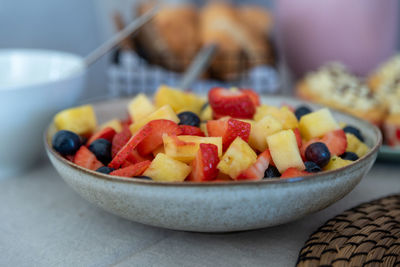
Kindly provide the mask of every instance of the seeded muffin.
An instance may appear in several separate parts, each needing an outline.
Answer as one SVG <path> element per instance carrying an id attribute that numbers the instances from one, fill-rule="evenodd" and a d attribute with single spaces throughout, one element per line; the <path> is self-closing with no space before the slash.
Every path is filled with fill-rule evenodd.
<path id="1" fill-rule="evenodd" d="M 297 84 L 297 95 L 301 98 L 335 108 L 367 120 L 377 125 L 381 125 L 382 122 L 385 115 L 385 109 L 382 108 L 377 98 L 368 86 L 355 76 L 349 73 L 347 69 L 342 65 L 338 63 L 331 63 L 319 68 L 316 72 L 311 72 L 301 81 Z"/>
<path id="2" fill-rule="evenodd" d="M 391 84 L 393 83 L 400 78 L 400 54 L 398 54 L 391 58 L 380 66 L 376 71 L 369 76 L 368 80 L 368 84 L 370 88 L 374 91 L 378 91 L 386 84 Z"/>

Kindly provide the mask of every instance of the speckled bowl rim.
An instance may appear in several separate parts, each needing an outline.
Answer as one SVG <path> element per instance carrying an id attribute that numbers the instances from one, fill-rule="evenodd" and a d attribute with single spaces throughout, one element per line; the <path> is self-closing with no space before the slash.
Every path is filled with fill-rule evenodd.
<path id="1" fill-rule="evenodd" d="M 366 155 L 359 159 L 348 165 L 334 170 L 321 172 L 316 174 L 283 179 L 281 178 L 276 178 L 264 179 L 257 181 L 244 180 L 242 181 L 220 181 L 198 182 L 161 182 L 150 180 L 146 180 L 138 178 L 134 178 L 115 176 L 101 173 L 84 168 L 68 160 L 55 151 L 50 144 L 49 131 L 54 122 L 51 122 L 44 132 L 44 140 L 45 150 L 53 155 L 56 159 L 69 166 L 77 170 L 92 176 L 97 179 L 101 179 L 116 182 L 136 184 L 144 185 L 159 186 L 197 187 L 231 186 L 252 185 L 256 186 L 263 184 L 283 184 L 304 182 L 324 177 L 330 174 L 338 174 L 347 170 L 355 165 L 367 160 L 378 152 L 379 149 L 382 144 L 382 134 L 378 127 L 366 121 L 346 113 L 340 111 L 333 108 L 328 108 L 344 116 L 352 118 L 365 126 L 373 129 L 377 141 Z M 301 103 L 319 106 L 318 104 L 286 96 L 267 96 L 271 98 L 284 99 L 303 102 Z M 122 97 L 107 100 L 101 99 L 90 103 L 93 105 L 98 105 L 105 102 L 123 100 L 127 98 Z"/>

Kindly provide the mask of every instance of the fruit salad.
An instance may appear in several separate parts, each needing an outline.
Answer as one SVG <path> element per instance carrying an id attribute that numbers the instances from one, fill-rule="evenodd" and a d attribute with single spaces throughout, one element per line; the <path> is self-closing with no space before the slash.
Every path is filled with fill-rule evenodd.
<path id="1" fill-rule="evenodd" d="M 259 95 L 250 89 L 224 88 L 214 88 L 209 91 L 207 98 L 161 85 L 152 99 L 143 94 L 136 95 L 127 106 L 128 118 L 116 118 L 98 126 L 93 106 L 89 105 L 64 110 L 54 116 L 54 125 L 58 130 L 52 138 L 52 147 L 65 158 L 82 167 L 108 175 L 146 179 L 165 182 L 187 182 L 257 180 L 276 178 L 282 179 L 308 175 L 343 167 L 364 156 L 369 150 L 359 129 L 350 125 L 339 124 L 334 118 L 329 110 L 325 108 L 313 111 L 308 106 L 293 107 L 286 105 L 278 107 L 261 104 Z"/>

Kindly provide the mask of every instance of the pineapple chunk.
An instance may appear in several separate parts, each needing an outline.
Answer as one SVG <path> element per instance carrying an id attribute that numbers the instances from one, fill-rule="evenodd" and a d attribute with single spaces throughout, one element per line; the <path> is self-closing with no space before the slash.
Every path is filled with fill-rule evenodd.
<path id="1" fill-rule="evenodd" d="M 93 107 L 90 105 L 81 106 L 64 110 L 56 114 L 54 118 L 54 124 L 58 130 L 68 130 L 74 132 L 79 135 L 85 135 L 94 132 L 97 126 L 97 122 L 95 113 Z"/>
<path id="2" fill-rule="evenodd" d="M 197 114 L 200 114 L 201 109 L 205 102 L 205 100 L 192 93 L 186 92 L 176 89 L 163 85 L 161 85 L 155 95 L 154 99 L 156 107 L 160 107 L 169 104 L 175 112 L 182 110 L 192 111 Z"/>
<path id="3" fill-rule="evenodd" d="M 267 141 L 273 161 L 280 172 L 283 173 L 287 169 L 291 167 L 297 168 L 304 171 L 305 167 L 301 157 L 294 132 L 291 130 L 283 130 L 267 137 Z"/>
<path id="4" fill-rule="evenodd" d="M 134 122 L 146 117 L 147 116 L 152 113 L 156 110 L 154 106 L 145 94 L 141 93 L 136 96 L 136 97 L 132 99 L 128 105 L 128 111 L 130 115 L 130 116 Z"/>
<path id="5" fill-rule="evenodd" d="M 155 181 L 168 182 L 180 182 L 184 181 L 186 177 L 191 173 L 191 167 L 179 161 L 173 159 L 162 153 L 159 153 L 153 160 L 149 167 L 143 174 L 144 175 L 150 177 Z"/>
<path id="6" fill-rule="evenodd" d="M 266 137 L 277 132 L 282 130 L 284 128 L 283 127 L 280 121 L 279 121 L 274 117 L 270 115 L 266 115 L 260 120 L 251 124 L 251 130 L 249 140 L 249 144 L 252 148 L 261 152 L 266 150 L 268 146 L 267 143 Z"/>
<path id="7" fill-rule="evenodd" d="M 111 127 L 112 128 L 118 133 L 122 131 L 122 125 L 119 119 L 113 119 L 106 122 L 99 126 L 99 130 L 101 130 L 107 127 Z"/>
<path id="8" fill-rule="evenodd" d="M 332 156 L 329 162 L 323 169 L 324 171 L 333 170 L 346 166 L 352 163 L 353 162 L 349 160 L 345 160 L 341 158 L 336 156 Z"/>
<path id="9" fill-rule="evenodd" d="M 208 122 L 201 122 L 200 124 L 200 128 L 202 132 L 204 132 L 205 135 L 208 136 L 207 123 Z"/>
<path id="10" fill-rule="evenodd" d="M 299 127 L 302 137 L 308 140 L 321 137 L 328 132 L 339 129 L 339 125 L 338 124 L 333 117 L 329 109 L 325 108 L 308 114 L 301 117 Z"/>
<path id="11" fill-rule="evenodd" d="M 286 106 L 281 107 L 280 109 L 276 107 L 264 105 L 262 105 L 258 107 L 257 106 L 256 113 L 254 116 L 254 121 L 258 121 L 262 120 L 265 116 L 272 116 L 278 120 L 282 125 L 283 130 L 298 128 L 298 121 L 296 117 L 292 111 Z"/>
<path id="12" fill-rule="evenodd" d="M 179 119 L 175 113 L 169 105 L 166 105 L 161 107 L 146 117 L 143 118 L 138 121 L 134 122 L 130 127 L 130 131 L 131 131 L 133 135 L 135 133 L 146 124 L 151 121 L 154 120 L 163 119 L 170 120 L 178 124 L 179 120 Z"/>
<path id="13" fill-rule="evenodd" d="M 358 155 L 359 159 L 360 158 L 368 153 L 369 149 L 369 147 L 364 143 L 357 138 L 357 137 L 350 133 L 346 133 L 347 144 L 346 152 L 352 152 Z"/>
<path id="14" fill-rule="evenodd" d="M 208 106 L 202 111 L 201 110 L 200 117 L 201 121 L 205 121 L 212 120 L 213 118 L 212 109 L 210 105 L 206 105 Z"/>
<path id="15" fill-rule="evenodd" d="M 236 179 L 239 174 L 243 171 L 247 169 L 256 162 L 257 156 L 253 149 L 242 139 L 238 136 L 231 144 L 221 159 L 217 167 L 221 172 L 230 176 L 231 178 Z"/>
<path id="16" fill-rule="evenodd" d="M 196 156 L 198 150 L 201 143 L 205 143 L 217 145 L 219 158 L 222 154 L 222 137 L 203 137 L 186 135 L 176 136 L 168 136 L 167 134 L 163 134 L 163 139 L 165 154 L 177 160 L 187 163 L 193 161 Z"/>

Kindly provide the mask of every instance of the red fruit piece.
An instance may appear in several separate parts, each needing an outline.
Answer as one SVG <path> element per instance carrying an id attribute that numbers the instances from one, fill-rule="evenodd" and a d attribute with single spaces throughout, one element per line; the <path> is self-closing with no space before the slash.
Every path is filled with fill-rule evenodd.
<path id="1" fill-rule="evenodd" d="M 221 120 L 211 120 L 207 122 L 207 126 L 208 136 L 215 137 L 222 137 L 223 148 L 224 152 L 229 146 L 239 135 L 243 140 L 247 142 L 249 138 L 251 128 L 251 124 L 249 123 L 233 119 L 223 119 Z"/>
<path id="2" fill-rule="evenodd" d="M 174 122 L 169 120 L 161 119 L 159 120 L 153 120 L 148 123 L 143 127 L 150 127 L 150 132 L 138 146 L 138 151 L 141 155 L 145 155 L 149 154 L 159 146 L 163 143 L 162 135 L 165 133 L 171 136 L 180 135 L 182 132 L 181 128 Z"/>
<path id="3" fill-rule="evenodd" d="M 183 132 L 179 135 L 187 135 L 200 136 L 204 137 L 205 135 L 201 130 L 200 128 L 194 126 L 186 125 L 179 125 L 179 126 L 182 131 Z"/>
<path id="4" fill-rule="evenodd" d="M 239 180 L 261 180 L 264 176 L 265 171 L 268 167 L 272 158 L 268 149 L 267 150 L 260 154 L 257 158 L 256 162 L 246 170 L 239 175 L 236 179 Z"/>
<path id="5" fill-rule="evenodd" d="M 260 100 L 259 96 L 254 90 L 250 89 L 242 89 L 239 91 L 243 92 L 248 95 L 251 99 L 255 106 L 259 106 L 260 104 Z"/>
<path id="6" fill-rule="evenodd" d="M 79 150 L 75 154 L 73 162 L 78 165 L 85 168 L 92 170 L 96 170 L 101 167 L 104 166 L 101 162 L 97 160 L 96 156 L 85 146 L 81 146 Z"/>
<path id="7" fill-rule="evenodd" d="M 138 131 L 135 135 L 130 138 L 126 144 L 122 147 L 109 164 L 108 166 L 111 168 L 118 169 L 124 162 L 129 155 L 138 145 L 141 142 L 151 133 L 151 126 L 147 125 L 145 125 L 142 129 Z"/>
<path id="8" fill-rule="evenodd" d="M 285 171 L 282 174 L 280 178 L 286 178 L 299 177 L 311 174 L 305 171 L 301 171 L 296 168 L 292 167 L 290 168 L 289 168 Z"/>
<path id="9" fill-rule="evenodd" d="M 146 169 L 150 166 L 151 162 L 152 161 L 144 161 L 116 170 L 112 171 L 110 174 L 110 175 L 126 177 L 132 177 L 142 175 Z"/>
<path id="10" fill-rule="evenodd" d="M 105 127 L 105 128 L 99 131 L 92 135 L 88 141 L 87 142 L 87 146 L 88 146 L 94 141 L 98 139 L 105 139 L 109 141 L 110 142 L 112 142 L 113 138 L 116 134 L 116 131 L 111 127 Z"/>
<path id="11" fill-rule="evenodd" d="M 338 129 L 338 130 L 331 131 L 324 135 L 320 141 L 324 143 L 328 148 L 332 156 L 333 155 L 338 156 L 343 154 L 346 150 L 347 146 L 347 139 L 345 133 L 342 129 Z"/>
<path id="12" fill-rule="evenodd" d="M 212 144 L 200 144 L 200 147 L 195 158 L 192 163 L 192 171 L 188 178 L 188 180 L 197 182 L 214 180 L 217 176 L 219 171 L 218 172 L 217 166 L 219 162 L 218 149 L 216 145 Z"/>
<path id="13" fill-rule="evenodd" d="M 148 155 L 142 156 L 135 148 L 130 154 L 129 152 L 128 158 L 127 156 L 126 160 L 132 163 L 136 163 L 148 160 L 152 161 L 153 157 L 152 155 Z"/>
<path id="14" fill-rule="evenodd" d="M 129 115 L 128 118 L 122 121 L 121 122 L 122 126 L 125 127 L 129 127 L 133 122 L 132 118 L 130 116 Z"/>
<path id="15" fill-rule="evenodd" d="M 302 140 L 300 132 L 298 128 L 294 128 L 296 129 L 293 129 L 293 131 L 295 135 L 298 147 L 299 147 L 299 150 L 302 146 Z"/>
<path id="16" fill-rule="evenodd" d="M 400 129 L 396 129 L 396 136 L 399 141 L 400 139 Z"/>
<path id="17" fill-rule="evenodd" d="M 128 127 L 123 127 L 123 130 L 115 135 L 112 140 L 112 152 L 111 150 L 112 156 L 113 159 L 115 156 L 119 151 L 128 141 L 131 137 L 132 135 Z"/>
<path id="18" fill-rule="evenodd" d="M 210 90 L 208 96 L 210 105 L 214 113 L 220 116 L 229 116 L 234 118 L 238 118 L 251 119 L 256 111 L 256 107 L 252 100 L 250 96 L 242 91 L 234 91 L 223 88 L 218 87 Z"/>

